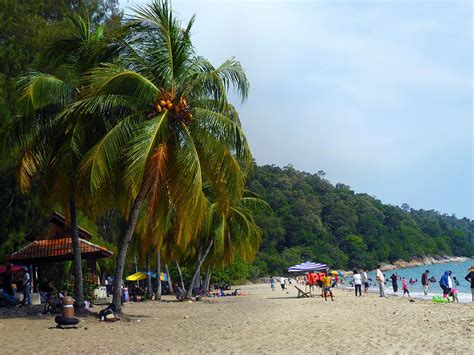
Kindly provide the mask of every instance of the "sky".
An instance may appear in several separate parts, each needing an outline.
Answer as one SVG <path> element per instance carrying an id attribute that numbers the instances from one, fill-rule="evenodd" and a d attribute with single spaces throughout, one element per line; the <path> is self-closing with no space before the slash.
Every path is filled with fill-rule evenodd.
<path id="1" fill-rule="evenodd" d="M 364 192 L 392 205 L 407 203 L 413 208 L 434 209 L 441 212 L 474 219 L 473 103 L 472 38 L 473 2 L 468 0 L 396 1 L 375 1 L 221 0 L 217 1 L 175 0 L 172 7 L 184 22 L 197 13 L 191 37 L 198 51 L 216 65 L 233 56 L 239 60 L 245 69 L 251 85 L 249 97 L 243 105 L 238 105 L 241 119 L 257 164 L 293 165 L 296 169 L 314 173 L 323 169 L 332 183 L 343 182 L 357 192 Z M 125 9 L 148 2 L 143 0 L 121 0 Z"/>

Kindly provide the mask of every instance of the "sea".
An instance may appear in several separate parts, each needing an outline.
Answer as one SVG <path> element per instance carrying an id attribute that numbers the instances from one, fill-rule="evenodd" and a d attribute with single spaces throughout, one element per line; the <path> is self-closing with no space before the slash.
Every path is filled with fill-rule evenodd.
<path id="1" fill-rule="evenodd" d="M 412 278 L 418 281 L 411 285 L 408 283 L 410 296 L 418 298 L 431 299 L 433 296 L 442 294 L 442 290 L 439 285 L 439 281 L 442 275 L 447 271 L 452 271 L 451 278 L 456 277 L 460 285 L 452 286 L 458 290 L 458 297 L 460 302 L 471 302 L 471 294 L 470 283 L 464 279 L 469 272 L 470 265 L 474 265 L 474 259 L 469 259 L 463 262 L 451 262 L 439 264 L 425 265 L 400 269 L 388 270 L 383 272 L 388 281 L 386 284 L 386 295 L 394 294 L 391 283 L 390 277 L 393 273 L 397 273 L 401 278 L 405 277 L 407 282 Z M 429 292 L 428 296 L 424 296 L 421 281 L 421 275 L 426 270 L 430 270 L 429 277 L 435 276 L 436 282 L 429 285 Z M 372 279 L 370 288 L 374 290 L 379 290 L 375 280 L 375 272 L 368 272 L 369 279 Z M 401 281 L 398 281 L 399 288 L 397 294 L 401 296 L 403 293 Z"/>

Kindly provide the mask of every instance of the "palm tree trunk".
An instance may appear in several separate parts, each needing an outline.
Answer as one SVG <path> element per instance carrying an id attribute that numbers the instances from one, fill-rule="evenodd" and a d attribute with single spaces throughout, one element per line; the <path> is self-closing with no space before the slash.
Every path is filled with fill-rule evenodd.
<path id="1" fill-rule="evenodd" d="M 210 287 L 210 283 L 211 273 L 210 266 L 208 266 L 207 269 L 206 273 L 204 289 L 205 291 L 209 291 Z"/>
<path id="2" fill-rule="evenodd" d="M 174 293 L 173 286 L 169 270 L 168 264 L 165 264 L 165 268 L 167 276 L 169 291 L 170 293 Z"/>
<path id="3" fill-rule="evenodd" d="M 79 236 L 78 231 L 77 212 L 76 201 L 76 196 L 73 188 L 70 199 L 70 209 L 71 229 L 72 243 L 73 257 L 74 273 L 75 295 L 77 304 L 81 309 L 84 305 L 83 277 L 82 268 L 82 264 L 80 244 Z"/>
<path id="4" fill-rule="evenodd" d="M 159 249 L 157 252 L 157 290 L 155 300 L 161 300 L 162 291 L 161 278 L 161 255 Z"/>
<path id="5" fill-rule="evenodd" d="M 186 291 L 183 279 L 182 274 L 178 261 L 176 261 L 176 263 L 180 279 L 181 285 L 181 289 L 182 287 L 183 292 L 187 292 Z"/>
<path id="6" fill-rule="evenodd" d="M 127 251 L 130 241 L 134 233 L 140 209 L 147 191 L 145 184 L 142 184 L 140 191 L 134 201 L 128 217 L 126 232 L 121 236 L 118 247 L 118 253 L 116 261 L 116 265 L 113 294 L 113 301 L 112 301 L 116 308 L 116 312 L 121 313 L 121 283 L 123 275 Z"/>
<path id="7" fill-rule="evenodd" d="M 151 271 L 150 264 L 150 256 L 148 252 L 146 258 L 147 277 L 147 299 L 149 299 L 149 300 L 153 298 L 152 283 Z"/>
<path id="8" fill-rule="evenodd" d="M 193 285 L 192 284 L 192 288 L 200 288 L 201 284 L 201 274 L 200 271 L 197 275 L 197 277 Z M 199 249 L 198 256 L 198 260 L 196 264 L 196 269 L 198 265 L 198 264 L 201 259 L 202 255 L 201 246 Z"/>
<path id="9" fill-rule="evenodd" d="M 190 299 L 192 297 L 193 287 L 200 273 L 200 269 L 203 263 L 210 251 L 212 247 L 213 243 L 213 239 L 212 238 L 204 254 L 198 261 L 193 277 L 190 284 L 190 287 L 187 293 L 186 298 Z"/>

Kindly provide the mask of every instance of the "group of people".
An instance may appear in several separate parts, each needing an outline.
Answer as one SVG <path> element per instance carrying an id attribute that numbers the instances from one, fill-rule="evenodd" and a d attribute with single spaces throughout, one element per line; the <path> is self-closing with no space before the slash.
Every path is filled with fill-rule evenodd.
<path id="1" fill-rule="evenodd" d="M 7 264 L 5 273 L 3 274 L 2 287 L 1 299 L 6 306 L 13 306 L 20 305 L 28 307 L 32 307 L 32 300 L 31 295 L 32 287 L 32 283 L 28 268 L 26 266 L 21 270 L 22 274 L 20 283 L 13 273 L 11 264 Z M 23 298 L 20 302 L 17 296 L 18 292 L 23 292 Z"/>
<path id="2" fill-rule="evenodd" d="M 292 285 L 292 281 L 290 278 L 286 278 L 282 276 L 282 277 L 279 278 L 279 283 L 282 291 L 286 290 L 286 284 Z M 277 280 L 272 276 L 270 276 L 269 283 L 271 287 L 272 291 L 275 291 Z"/>
<path id="3" fill-rule="evenodd" d="M 439 282 L 439 285 L 443 292 L 443 298 L 447 298 L 451 297 L 453 302 L 459 302 L 458 297 L 458 290 L 454 287 L 460 285 L 460 283 L 455 276 L 452 276 L 452 271 L 445 271 Z M 414 281 L 412 277 L 408 282 L 406 278 L 393 273 L 390 277 L 394 294 L 398 292 L 398 280 L 402 283 L 403 296 L 410 296 L 409 288 L 408 284 L 412 285 L 419 281 L 416 278 Z M 421 276 L 421 282 L 423 289 L 424 295 L 427 296 L 430 285 L 436 282 L 435 276 L 430 276 L 430 270 L 426 270 Z M 385 276 L 382 272 L 379 265 L 376 271 L 376 279 L 379 285 L 379 289 L 380 297 L 385 297 Z M 471 266 L 467 275 L 465 276 L 465 280 L 471 284 L 472 301 L 474 302 L 474 285 L 473 278 L 474 266 Z M 355 270 L 354 273 L 354 282 L 359 278 L 355 276 Z M 357 294 L 357 287 L 356 289 L 356 296 Z"/>

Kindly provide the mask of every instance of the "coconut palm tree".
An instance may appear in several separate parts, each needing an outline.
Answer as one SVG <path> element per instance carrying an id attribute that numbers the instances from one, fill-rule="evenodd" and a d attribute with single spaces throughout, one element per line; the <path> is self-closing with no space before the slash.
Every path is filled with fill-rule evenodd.
<path id="1" fill-rule="evenodd" d="M 254 220 L 253 213 L 259 210 L 272 210 L 266 202 L 247 192 L 247 195 L 241 198 L 238 205 L 229 207 L 231 208 L 225 213 L 217 202 L 210 205 L 203 234 L 203 238 L 199 242 L 207 247 L 202 255 L 198 260 L 187 294 L 187 298 L 191 298 L 194 285 L 200 273 L 201 267 L 211 251 L 213 249 L 212 257 L 207 264 L 219 267 L 231 264 L 235 256 L 239 255 L 243 261 L 252 261 L 258 250 L 261 239 L 261 231 Z"/>
<path id="2" fill-rule="evenodd" d="M 122 192 L 126 199 L 123 208 L 127 221 L 127 227 L 120 239 L 116 265 L 113 302 L 117 310 L 121 310 L 120 281 L 122 277 L 128 247 L 140 216 L 149 226 L 150 234 L 168 248 L 172 245 L 181 250 L 185 249 L 198 234 L 206 215 L 206 199 L 203 192 L 203 181 L 210 181 L 219 198 L 230 202 L 240 198 L 244 179 L 242 177 L 251 166 L 252 158 L 235 110 L 227 100 L 228 90 L 233 88 L 243 101 L 247 96 L 249 84 L 241 66 L 235 59 L 229 59 L 217 67 L 196 54 L 190 38 L 194 17 L 183 27 L 175 17 L 169 1 L 153 1 L 149 6 L 136 8 L 128 41 L 127 52 L 120 63 L 91 69 L 88 78 L 90 94 L 70 110 L 69 115 L 90 115 L 96 117 L 97 125 L 107 125 L 107 132 L 85 158 L 80 173 L 83 183 L 91 192 L 101 196 L 115 183 L 123 184 Z M 225 190 L 221 186 L 228 186 L 231 180 L 237 182 L 234 188 Z M 105 200 L 96 199 L 97 205 Z"/>
<path id="3" fill-rule="evenodd" d="M 98 63 L 113 57 L 117 47 L 111 45 L 111 37 L 105 37 L 103 26 L 97 26 L 93 29 L 90 20 L 75 15 L 70 17 L 62 32 L 43 53 L 41 61 L 46 67 L 55 68 L 52 74 L 33 70 L 18 78 L 15 97 L 19 112 L 8 131 L 5 144 L 18 161 L 17 167 L 18 189 L 24 193 L 30 190 L 33 182 L 38 176 L 42 179 L 44 196 L 55 205 L 59 205 L 66 214 L 72 238 L 75 292 L 76 301 L 81 307 L 84 303 L 80 245 L 78 236 L 77 209 L 81 201 L 81 194 L 78 190 L 77 181 L 78 169 L 84 152 L 95 143 L 97 137 L 91 132 L 85 133 L 85 126 L 73 116 L 66 117 L 61 114 L 65 109 L 85 95 L 86 88 L 81 81 L 82 74 Z"/>

